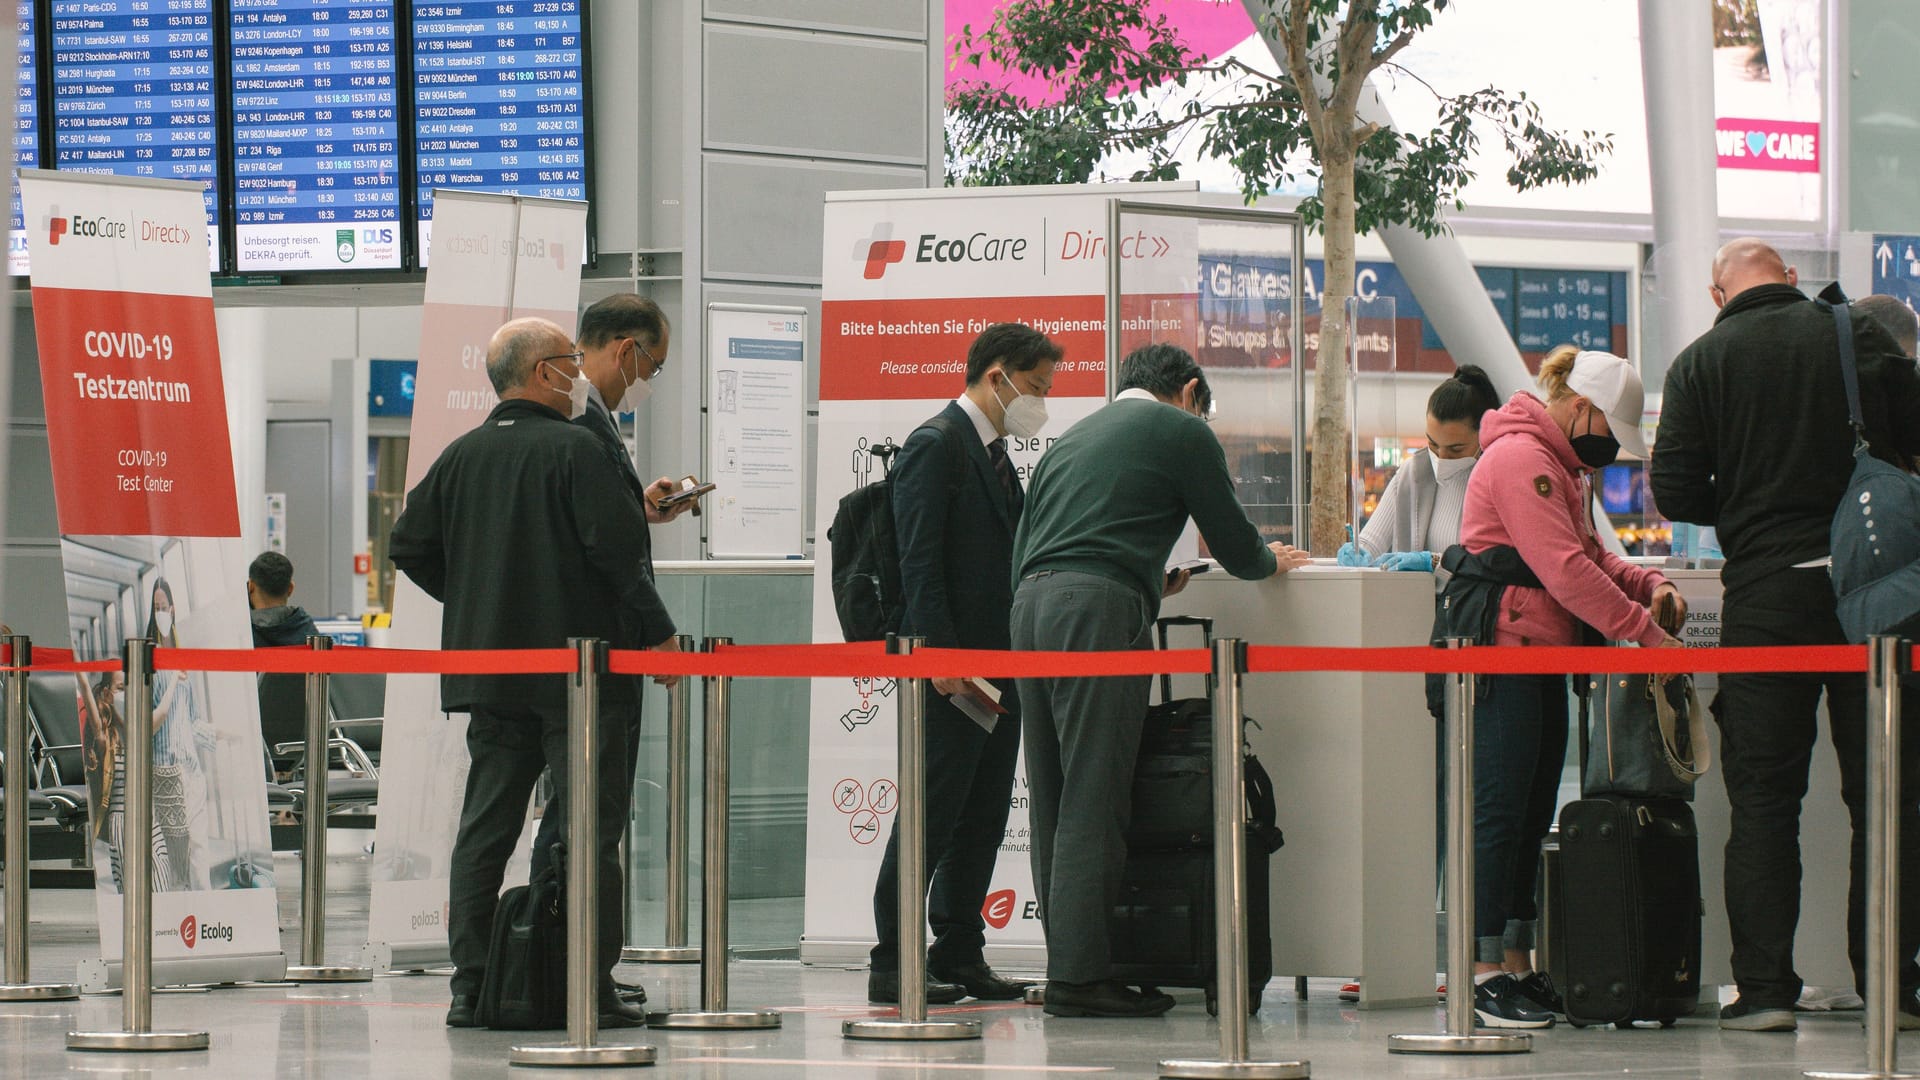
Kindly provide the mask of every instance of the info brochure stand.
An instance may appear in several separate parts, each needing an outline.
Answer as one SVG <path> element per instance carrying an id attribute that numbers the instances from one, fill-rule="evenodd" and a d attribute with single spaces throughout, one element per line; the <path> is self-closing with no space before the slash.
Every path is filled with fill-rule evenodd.
<path id="1" fill-rule="evenodd" d="M 151 692 L 154 640 L 149 638 L 128 638 L 123 659 L 126 689 L 125 796 L 125 849 L 122 854 L 123 952 L 122 982 L 123 1030 L 67 1033 L 67 1049 L 81 1051 L 164 1051 L 209 1049 L 209 1034 L 204 1031 L 155 1031 L 152 1027 L 152 846 L 148 839 L 153 833 L 152 787 L 153 705 Z"/>
<path id="2" fill-rule="evenodd" d="M 595 735 L 599 719 L 598 675 L 607 668 L 606 642 L 591 638 L 569 638 L 568 647 L 575 653 L 576 667 L 568 682 L 569 728 L 568 732 L 567 875 L 567 1043 L 556 1045 L 514 1045 L 509 1052 L 510 1065 L 570 1067 L 624 1067 L 653 1065 L 657 1050 L 649 1045 L 598 1045 L 598 907 L 597 822 L 599 750 Z"/>
<path id="3" fill-rule="evenodd" d="M 1241 639 L 1223 638 L 1213 642 L 1213 807 L 1216 943 L 1216 989 L 1219 1012 L 1220 1059 L 1214 1060 L 1164 1060 L 1159 1063 L 1159 1076 L 1183 1080 L 1302 1080 L 1311 1076 L 1309 1061 L 1248 1061 L 1249 994 L 1247 928 L 1249 913 L 1246 868 L 1245 734 L 1242 725 L 1241 679 L 1247 668 L 1247 650 Z"/>
<path id="4" fill-rule="evenodd" d="M 306 783 L 303 818 L 301 915 L 302 919 L 302 963 L 287 968 L 286 979 L 293 983 L 364 982 L 372 980 L 371 968 L 349 965 L 327 965 L 324 958 L 326 880 L 329 744 L 329 675 L 325 672 L 308 672 L 305 676 L 305 763 Z M 309 648 L 317 652 L 331 650 L 332 638 L 315 634 L 307 639 Z"/>
<path id="5" fill-rule="evenodd" d="M 658 947 L 623 946 L 620 959 L 624 962 L 663 963 L 695 963 L 701 960 L 701 949 L 688 946 L 689 817 L 688 774 L 692 764 L 688 701 L 691 679 L 684 676 L 668 689 L 666 804 L 667 808 L 667 874 L 665 908 L 665 944 Z M 675 637 L 677 652 L 691 652 L 695 643 L 689 634 Z"/>
<path id="6" fill-rule="evenodd" d="M 0 1002 L 66 1001 L 78 998 L 78 985 L 66 983 L 32 983 L 30 977 L 28 928 L 29 924 L 28 752 L 28 688 L 33 645 L 26 635 L 9 635 L 5 637 L 7 665 L 6 688 L 4 799 L 4 835 L 5 951 L 4 982 L 0 982 Z"/>
<path id="7" fill-rule="evenodd" d="M 703 820 L 705 875 L 703 883 L 703 923 L 701 953 L 701 1008 L 696 1011 L 658 1011 L 647 1014 L 649 1027 L 706 1030 L 768 1029 L 782 1026 L 781 1013 L 769 1010 L 731 1010 L 728 1005 L 729 834 L 730 822 L 730 676 L 705 676 L 705 758 Z M 733 643 L 731 637 L 705 638 L 703 651 L 710 654 Z"/>
<path id="8" fill-rule="evenodd" d="M 1446 740 L 1449 756 L 1447 767 L 1447 862 L 1446 866 L 1447 942 L 1447 1031 L 1435 1034 L 1396 1034 L 1389 1036 L 1389 1053 L 1468 1054 L 1522 1053 L 1532 1050 L 1529 1033 L 1476 1033 L 1473 986 L 1474 856 L 1473 762 L 1475 675 L 1455 672 L 1445 675 Z M 1456 637 L 1445 639 L 1448 649 L 1464 649 L 1471 639 Z"/>
<path id="9" fill-rule="evenodd" d="M 1867 795 L 1866 1006 L 1864 1020 L 1866 1039 L 1866 1071 L 1808 1071 L 1803 1075 L 1818 1080 L 1900 1080 L 1918 1075 L 1898 1070 L 1897 1043 L 1900 996 L 1898 959 L 1900 894 L 1899 851 L 1901 680 L 1911 670 L 1912 642 L 1893 636 L 1875 636 L 1868 640 Z"/>
<path id="10" fill-rule="evenodd" d="M 899 1010 L 897 1016 L 843 1021 L 842 1037 L 859 1040 L 908 1040 L 927 1041 L 973 1039 L 982 1037 L 982 1022 L 969 1019 L 928 1020 L 926 992 L 926 896 L 924 706 L 926 679 L 902 678 L 898 682 L 898 802 L 896 824 L 898 840 Z M 888 653 L 906 657 L 924 642 L 923 638 L 888 635 Z"/>

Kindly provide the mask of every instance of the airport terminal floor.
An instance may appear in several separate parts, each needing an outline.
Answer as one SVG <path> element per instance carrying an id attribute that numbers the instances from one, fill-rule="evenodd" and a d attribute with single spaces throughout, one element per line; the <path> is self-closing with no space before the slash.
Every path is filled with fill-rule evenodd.
<path id="1" fill-rule="evenodd" d="M 447 971 L 339 985 L 266 985 L 158 992 L 152 1002 L 155 1029 L 203 1029 L 211 1034 L 209 1051 L 145 1055 L 71 1052 L 63 1046 L 67 1030 L 119 1027 L 121 1007 L 118 996 L 86 996 L 77 1002 L 0 1005 L 0 1076 L 278 1077 L 461 1078 L 537 1074 L 543 1070 L 509 1069 L 509 1046 L 562 1041 L 563 1033 L 446 1029 Z M 733 1006 L 779 1009 L 783 1027 L 761 1032 L 608 1031 L 601 1042 L 646 1042 L 659 1048 L 658 1064 L 640 1070 L 559 1070 L 557 1074 L 692 1077 L 962 1078 L 1072 1076 L 1152 1077 L 1162 1057 L 1215 1057 L 1218 1035 L 1196 991 L 1174 991 L 1181 1004 L 1165 1017 L 1145 1020 L 1061 1019 L 1022 1004 L 964 1004 L 930 1011 L 982 1020 L 983 1039 L 956 1043 L 854 1043 L 840 1037 L 842 1020 L 884 1014 L 865 1003 L 865 970 L 803 965 L 791 960 L 735 960 L 730 973 Z M 1388 1034 L 1443 1030 L 1441 1008 L 1360 1011 L 1337 1001 L 1338 980 L 1313 980 L 1305 1002 L 1295 996 L 1292 979 L 1275 978 L 1249 1031 L 1253 1060 L 1308 1059 L 1316 1078 L 1548 1077 L 1563 1080 L 1609 1077 L 1796 1078 L 1806 1069 L 1858 1069 L 1865 1059 L 1859 1012 L 1805 1013 L 1796 1034 L 1721 1032 L 1706 1011 L 1670 1030 L 1556 1029 L 1537 1033 L 1531 1054 L 1473 1058 L 1390 1056 Z M 98 955 L 91 892 L 41 889 L 32 893 L 32 961 L 35 976 L 70 978 L 77 962 Z M 367 913 L 367 866 L 363 831 L 334 830 L 328 877 L 329 958 L 345 957 L 364 938 Z M 652 1008 L 698 1004 L 698 966 L 621 965 L 617 976 L 646 986 Z M 282 941 L 291 957 L 299 950 L 299 859 L 278 854 Z M 1920 1059 L 1919 1034 L 1901 1039 L 1901 1050 Z"/>

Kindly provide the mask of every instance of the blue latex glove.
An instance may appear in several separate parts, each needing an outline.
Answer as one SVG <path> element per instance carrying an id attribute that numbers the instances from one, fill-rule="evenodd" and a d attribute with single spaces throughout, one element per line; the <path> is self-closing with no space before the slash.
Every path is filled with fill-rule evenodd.
<path id="1" fill-rule="evenodd" d="M 1336 559 L 1337 565 L 1345 567 L 1369 567 L 1375 565 L 1373 558 L 1363 549 L 1350 541 L 1341 546 L 1337 553 Z"/>
<path id="2" fill-rule="evenodd" d="M 1431 572 L 1433 568 L 1432 553 L 1422 552 L 1394 552 L 1383 555 L 1376 564 L 1380 568 L 1391 571 L 1416 571 Z"/>

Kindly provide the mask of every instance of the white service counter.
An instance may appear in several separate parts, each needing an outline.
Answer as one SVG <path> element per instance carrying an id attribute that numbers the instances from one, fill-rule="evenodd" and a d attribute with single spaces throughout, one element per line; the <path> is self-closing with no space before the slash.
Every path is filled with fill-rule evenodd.
<path id="1" fill-rule="evenodd" d="M 1244 684 L 1246 714 L 1256 721 L 1248 742 L 1273 777 L 1286 845 L 1271 861 L 1273 953 L 1278 976 L 1361 977 L 1361 1008 L 1432 1004 L 1435 961 L 1434 722 L 1426 713 L 1421 676 L 1316 673 L 1252 675 Z M 1217 634 L 1259 644 L 1374 646 L 1425 644 L 1432 624 L 1432 575 L 1314 565 L 1267 582 L 1242 582 L 1217 571 L 1196 577 L 1186 591 L 1166 602 L 1164 614 L 1210 615 Z M 1804 878 L 1797 964 L 1809 986 L 1851 987 L 1844 940 L 1849 825 L 1839 794 L 1837 763 L 1823 724 L 1802 819 Z M 1728 937 L 1720 876 L 1729 817 L 1719 769 L 1716 730 L 1715 767 L 1700 784 L 1696 798 L 1705 915 L 1703 973 L 1706 987 L 1730 982 Z M 1686 636 L 1691 644 L 1718 643 L 1719 585 L 1716 571 L 1669 571 L 1697 615 Z M 1701 679 L 1701 700 L 1711 704 L 1715 681 Z M 1578 743 L 1569 739 L 1568 776 L 1572 782 Z M 1197 680 L 1189 680 L 1176 693 L 1198 694 Z"/>

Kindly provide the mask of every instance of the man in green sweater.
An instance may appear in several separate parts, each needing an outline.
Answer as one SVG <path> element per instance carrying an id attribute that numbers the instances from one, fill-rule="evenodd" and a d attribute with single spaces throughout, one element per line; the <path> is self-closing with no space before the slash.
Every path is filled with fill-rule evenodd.
<path id="1" fill-rule="evenodd" d="M 1071 428 L 1045 453 L 1034 472 L 1013 552 L 1015 591 L 1011 617 L 1012 647 L 1017 650 L 1104 651 L 1151 648 L 1150 634 L 1162 598 L 1185 587 L 1186 574 L 1167 580 L 1164 568 L 1189 516 L 1195 521 L 1214 558 L 1237 578 L 1262 579 L 1307 563 L 1306 553 L 1279 542 L 1265 544 L 1235 495 L 1224 452 L 1206 424 L 1212 394 L 1193 356 L 1171 344 L 1154 344 L 1136 350 L 1121 365 L 1120 392 L 1113 402 Z M 1024 679 L 1019 682 L 1030 805 L 1033 873 L 1048 947 L 1047 1013 L 1060 1016 L 1151 1016 L 1174 1004 L 1166 994 L 1147 995 L 1113 981 L 1107 925 L 1124 869 L 1132 777 L 1149 696 L 1148 676 Z"/>

